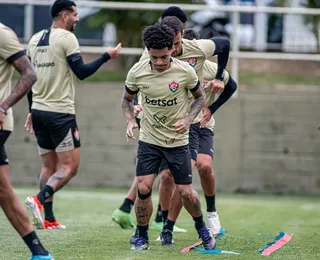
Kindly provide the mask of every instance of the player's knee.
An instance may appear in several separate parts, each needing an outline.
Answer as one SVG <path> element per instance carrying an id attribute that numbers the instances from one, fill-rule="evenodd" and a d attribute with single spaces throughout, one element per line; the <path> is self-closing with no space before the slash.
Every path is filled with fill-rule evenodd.
<path id="1" fill-rule="evenodd" d="M 194 192 L 192 188 L 191 189 L 191 185 L 189 188 L 189 185 L 178 185 L 178 188 L 177 188 L 180 195 L 182 199 L 186 199 L 188 200 L 193 196 L 193 192 Z"/>
<path id="2" fill-rule="evenodd" d="M 12 201 L 12 197 L 14 192 L 12 188 L 10 187 L 8 187 L 0 186 L 0 206 L 7 202 Z"/>
<path id="3" fill-rule="evenodd" d="M 147 189 L 140 190 L 140 188 L 138 188 L 138 196 L 141 200 L 145 200 L 149 198 L 150 197 L 152 193 L 152 189 L 147 190 Z"/>
<path id="4" fill-rule="evenodd" d="M 162 172 L 161 174 L 160 181 L 161 179 L 161 184 L 164 185 L 172 185 L 174 184 L 174 180 L 172 175 L 168 172 Z"/>
<path id="5" fill-rule="evenodd" d="M 78 171 L 78 166 L 72 173 L 73 178 L 75 175 L 77 175 Z"/>
<path id="6" fill-rule="evenodd" d="M 200 175 L 204 175 L 206 176 L 212 174 L 213 170 L 212 169 L 212 165 L 208 163 L 202 163 L 198 165 L 197 164 L 198 171 Z"/>

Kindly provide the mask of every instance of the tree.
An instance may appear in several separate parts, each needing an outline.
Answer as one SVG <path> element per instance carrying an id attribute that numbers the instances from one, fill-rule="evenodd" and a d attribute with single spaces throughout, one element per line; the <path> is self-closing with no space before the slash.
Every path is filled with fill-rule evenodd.
<path id="1" fill-rule="evenodd" d="M 117 30 L 117 41 L 122 43 L 122 46 L 127 47 L 142 47 L 141 33 L 144 27 L 152 24 L 159 20 L 162 12 L 161 11 L 143 10 L 122 10 L 102 9 L 97 13 L 88 18 L 88 25 L 93 28 L 99 28 L 103 27 L 108 23 L 113 23 Z M 128 59 L 123 59 L 126 57 L 122 57 L 121 60 L 122 65 L 126 68 L 131 67 L 133 63 L 137 60 L 137 57 L 132 57 Z M 173 3 L 169 0 L 130 0 L 130 2 L 160 3 Z M 193 0 L 175 0 L 174 2 L 177 4 L 191 4 Z"/>

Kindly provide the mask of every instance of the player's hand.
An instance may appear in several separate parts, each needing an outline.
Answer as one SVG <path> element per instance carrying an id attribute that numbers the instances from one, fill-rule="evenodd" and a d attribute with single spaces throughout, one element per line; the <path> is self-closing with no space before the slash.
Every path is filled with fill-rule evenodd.
<path id="1" fill-rule="evenodd" d="M 140 105 L 134 105 L 134 117 L 136 118 L 142 110 L 142 106 Z"/>
<path id="2" fill-rule="evenodd" d="M 109 55 L 111 60 L 112 59 L 114 58 L 117 57 L 121 50 L 121 43 L 120 43 L 115 47 L 107 47 L 106 51 Z"/>
<path id="3" fill-rule="evenodd" d="M 187 118 L 183 119 L 178 120 L 174 125 L 173 123 L 173 125 L 175 129 L 175 131 L 181 134 L 186 133 L 189 129 L 192 122 Z"/>
<path id="4" fill-rule="evenodd" d="M 209 81 L 207 85 L 207 87 L 210 87 L 212 92 L 216 94 L 219 94 L 223 92 L 224 90 L 224 82 L 220 80 L 216 79 L 215 80 Z"/>
<path id="5" fill-rule="evenodd" d="M 31 113 L 28 113 L 25 124 L 24 126 L 29 133 L 34 134 L 34 131 L 32 123 L 32 117 Z"/>
<path id="6" fill-rule="evenodd" d="M 211 118 L 211 111 L 207 108 L 206 107 L 202 109 L 203 117 L 201 121 L 200 122 L 200 128 L 204 128 L 207 124 Z"/>
<path id="7" fill-rule="evenodd" d="M 6 116 L 3 112 L 0 112 L 0 129 L 3 130 L 3 126 Z"/>
<path id="8" fill-rule="evenodd" d="M 134 129 L 138 128 L 138 124 L 133 120 L 131 122 L 130 120 L 127 124 L 126 137 L 128 143 L 130 139 L 136 140 L 136 139 L 133 134 L 133 129 Z"/>

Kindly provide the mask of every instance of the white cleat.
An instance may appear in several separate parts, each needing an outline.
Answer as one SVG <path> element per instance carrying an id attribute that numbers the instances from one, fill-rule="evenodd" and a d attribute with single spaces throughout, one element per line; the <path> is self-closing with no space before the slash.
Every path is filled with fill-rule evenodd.
<path id="1" fill-rule="evenodd" d="M 220 232 L 221 226 L 218 213 L 216 212 L 207 212 L 208 227 L 213 235 L 214 236 L 218 236 L 219 232 Z"/>
<path id="2" fill-rule="evenodd" d="M 26 207 L 29 211 L 32 217 L 32 221 L 34 226 L 38 229 L 44 229 L 42 214 L 42 206 L 38 200 L 36 196 L 30 196 L 26 198 L 25 203 Z"/>

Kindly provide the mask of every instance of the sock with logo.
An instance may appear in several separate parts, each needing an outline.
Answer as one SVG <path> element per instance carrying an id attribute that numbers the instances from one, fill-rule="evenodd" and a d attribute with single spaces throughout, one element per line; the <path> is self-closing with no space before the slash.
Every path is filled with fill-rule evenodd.
<path id="1" fill-rule="evenodd" d="M 168 230 L 173 231 L 174 225 L 175 225 L 175 221 L 171 221 L 171 220 L 167 218 L 165 223 L 164 224 L 163 230 Z"/>
<path id="2" fill-rule="evenodd" d="M 53 212 L 53 202 L 51 201 L 49 202 L 44 202 L 43 207 L 44 207 L 45 219 L 46 220 L 50 222 L 54 222 L 55 220 L 55 218 Z"/>
<path id="3" fill-rule="evenodd" d="M 54 192 L 52 188 L 50 186 L 46 185 L 38 194 L 37 197 L 41 204 L 45 203 L 43 202 L 45 201 L 54 194 Z"/>
<path id="4" fill-rule="evenodd" d="M 163 218 L 162 217 L 162 212 L 160 204 L 158 204 L 157 214 L 156 215 L 155 222 L 162 222 Z"/>
<path id="5" fill-rule="evenodd" d="M 32 232 L 23 237 L 22 238 L 26 244 L 29 248 L 33 255 L 41 255 L 45 256 L 48 255 L 48 251 L 45 250 L 38 237 L 34 230 Z"/>
<path id="6" fill-rule="evenodd" d="M 134 203 L 131 199 L 127 198 L 126 198 L 123 203 L 119 209 L 124 212 L 129 213 L 130 213 L 132 208 L 134 204 Z"/>

